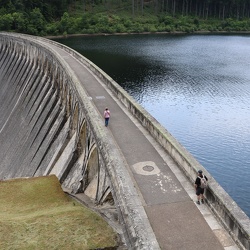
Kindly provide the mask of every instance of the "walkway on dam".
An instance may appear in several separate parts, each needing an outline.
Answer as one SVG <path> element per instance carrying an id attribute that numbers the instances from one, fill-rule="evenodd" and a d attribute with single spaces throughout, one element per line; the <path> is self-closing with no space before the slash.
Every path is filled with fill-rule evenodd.
<path id="1" fill-rule="evenodd" d="M 130 167 L 129 172 L 140 197 L 145 210 L 157 240 L 161 249 L 180 250 L 217 250 L 224 249 L 229 250 L 238 249 L 228 234 L 215 219 L 206 205 L 196 205 L 196 199 L 194 187 L 186 178 L 167 154 L 148 133 L 120 102 L 87 68 L 69 54 L 58 47 L 54 45 L 49 45 L 59 53 L 72 69 L 84 87 L 102 117 L 105 107 L 109 107 L 111 114 L 110 122 L 108 127 L 127 162 Z"/>

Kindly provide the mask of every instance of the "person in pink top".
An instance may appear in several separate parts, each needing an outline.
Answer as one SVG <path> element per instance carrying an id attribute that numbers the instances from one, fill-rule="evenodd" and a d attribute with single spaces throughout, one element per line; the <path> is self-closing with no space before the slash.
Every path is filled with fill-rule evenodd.
<path id="1" fill-rule="evenodd" d="M 106 128 L 108 125 L 110 116 L 110 112 L 108 108 L 106 108 L 104 112 L 105 124 Z"/>

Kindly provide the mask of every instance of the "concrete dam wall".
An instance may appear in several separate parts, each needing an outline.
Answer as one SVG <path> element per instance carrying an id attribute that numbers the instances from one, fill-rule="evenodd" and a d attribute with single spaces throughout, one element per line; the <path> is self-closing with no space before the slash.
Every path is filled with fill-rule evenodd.
<path id="1" fill-rule="evenodd" d="M 103 121 L 75 76 L 63 59 L 48 45 L 55 42 L 39 38 L 18 34 L 0 33 L 0 155 L 0 179 L 5 179 L 55 174 L 61 182 L 63 187 L 69 189 L 73 193 L 83 192 L 100 204 L 107 202 L 115 203 L 127 246 L 131 249 L 159 249 L 153 233 L 144 212 L 125 166 L 122 155 L 103 127 Z M 142 108 L 116 83 L 97 67 L 76 52 L 62 45 L 57 44 L 96 74 L 129 111 L 175 161 L 183 173 L 193 183 L 198 169 L 204 169 L 159 123 Z M 207 191 L 208 205 L 227 230 L 242 249 L 250 249 L 250 236 L 249 219 L 237 205 L 212 177 L 208 175 L 211 185 Z"/>
<path id="2" fill-rule="evenodd" d="M 0 111 L 1 117 L 0 126 L 1 154 L 0 152 L 1 162 L 0 177 L 4 179 L 9 178 L 44 175 L 57 172 L 60 180 L 64 181 L 66 177 L 63 173 L 67 172 L 66 166 L 75 159 L 75 154 L 81 155 L 83 149 L 82 145 L 83 141 L 77 141 L 77 132 L 85 129 L 84 117 L 79 110 L 79 104 L 74 97 L 73 89 L 69 88 L 68 79 L 56 58 L 45 51 L 47 50 L 26 41 L 22 41 L 16 38 L 14 42 L 10 38 L 5 41 L 1 40 L 1 65 L 0 72 L 1 76 Z M 87 138 L 90 140 L 88 151 L 90 160 L 96 161 L 92 147 L 91 138 Z M 58 169 L 56 162 L 60 162 L 61 170 Z M 76 147 L 81 148 L 77 153 Z"/>
<path id="3" fill-rule="evenodd" d="M 8 179 L 20 177 L 28 177 L 55 174 L 61 182 L 63 187 L 67 189 L 72 193 L 79 193 L 83 192 L 99 204 L 107 203 L 114 204 L 117 209 L 119 223 L 122 225 L 122 234 L 127 246 L 131 248 L 136 247 L 140 249 L 157 249 L 157 242 L 148 222 L 144 211 L 140 206 L 134 207 L 129 200 L 133 200 L 138 205 L 137 196 L 124 165 L 123 159 L 118 150 L 103 127 L 103 120 L 90 102 L 88 97 L 74 75 L 60 57 L 46 45 L 29 36 L 0 33 L 0 150 L 0 179 Z"/>

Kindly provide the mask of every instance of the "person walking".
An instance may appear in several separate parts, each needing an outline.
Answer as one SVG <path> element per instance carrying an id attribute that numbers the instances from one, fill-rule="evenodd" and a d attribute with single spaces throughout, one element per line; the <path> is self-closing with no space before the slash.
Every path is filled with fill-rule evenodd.
<path id="1" fill-rule="evenodd" d="M 107 127 L 109 122 L 110 114 L 110 112 L 108 108 L 106 107 L 104 112 L 105 126 Z"/>
<path id="2" fill-rule="evenodd" d="M 201 201 L 202 204 L 204 204 L 204 193 L 206 186 L 207 188 L 207 183 L 208 179 L 205 175 L 204 176 L 202 170 L 199 170 L 198 173 L 198 175 L 195 182 L 195 186 L 197 198 L 197 202 L 196 202 L 199 206 Z"/>

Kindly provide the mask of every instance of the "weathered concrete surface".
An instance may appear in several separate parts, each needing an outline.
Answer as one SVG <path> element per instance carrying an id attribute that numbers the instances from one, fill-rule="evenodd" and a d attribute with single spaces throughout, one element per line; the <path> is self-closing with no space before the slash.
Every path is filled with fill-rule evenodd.
<path id="1" fill-rule="evenodd" d="M 125 166 L 126 164 L 116 144 L 103 126 L 102 119 L 72 71 L 62 58 L 45 43 L 40 43 L 33 37 L 14 34 L 0 33 L 0 151 L 0 179 L 8 179 L 18 177 L 27 177 L 43 175 L 56 174 L 61 183 L 73 193 L 85 192 L 93 198 L 97 204 L 109 202 L 114 203 L 118 214 L 118 220 L 122 227 L 123 237 L 128 248 L 149 249 L 159 249 L 158 243 L 153 232 L 132 181 Z M 133 204 L 129 203 L 133 199 Z"/>
<path id="2" fill-rule="evenodd" d="M 29 152 L 33 156 L 24 162 L 29 163 L 29 159 L 40 159 L 41 164 L 36 168 L 35 175 L 43 174 L 56 173 L 64 184 L 71 192 L 84 191 L 98 202 L 104 202 L 111 191 L 120 214 L 120 220 L 127 234 L 128 247 L 132 249 L 159 249 L 147 220 L 149 220 L 158 241 L 162 249 L 200 249 L 201 243 L 196 238 L 204 238 L 203 249 L 238 249 L 232 242 L 224 240 L 222 228 L 211 223 L 211 214 L 201 208 L 202 216 L 192 200 L 193 188 L 188 187 L 188 182 L 180 171 L 180 166 L 192 182 L 197 169 L 202 168 L 185 149 L 144 110 L 123 90 L 110 78 L 93 64 L 74 51 L 50 41 L 51 59 L 47 61 L 47 55 L 43 60 L 41 77 L 42 81 L 35 90 L 40 89 L 42 84 L 47 86 L 45 91 L 38 90 L 30 109 L 31 116 L 36 118 L 37 122 L 32 124 L 31 135 L 37 123 L 42 127 L 46 122 L 46 118 L 39 123 L 42 112 L 48 109 L 41 104 L 46 100 L 54 100 L 54 107 L 59 107 L 57 113 L 63 114 L 57 119 L 53 118 L 48 127 L 52 130 L 40 129 L 32 141 L 34 145 L 39 144 L 38 148 L 32 153 L 33 149 L 29 144 L 30 138 L 24 139 L 24 151 L 20 149 L 24 154 L 20 153 L 21 159 Z M 231 200 L 222 188 L 220 194 L 216 193 L 220 188 L 210 175 L 209 178 L 213 185 L 208 192 L 208 203 L 212 208 L 216 208 L 215 212 L 226 226 L 233 225 L 234 229 L 232 234 L 242 248 L 249 249 L 249 218 L 235 205 L 236 210 L 240 212 L 241 218 L 230 211 Z M 29 56 L 35 60 L 44 56 L 45 50 L 49 42 L 43 39 L 28 37 L 32 46 L 41 50 L 35 55 L 29 52 Z M 104 130 L 101 118 L 105 106 L 111 107 L 112 115 L 110 126 L 108 130 Z M 16 62 L 16 60 L 10 60 L 6 53 L 2 53 L 3 62 Z M 19 106 L 13 104 L 11 109 L 10 118 Z M 59 71 L 58 62 L 64 61 L 63 72 Z M 36 62 L 31 64 L 36 71 L 41 64 Z M 50 121 L 50 114 L 55 116 L 54 109 L 50 109 L 49 115 L 45 116 Z M 15 113 L 14 117 L 26 113 L 25 109 Z M 4 72 L 14 64 L 10 63 L 5 67 L 0 68 Z M 7 115 L 7 123 L 2 126 L 2 131 L 6 131 L 9 120 Z M 24 170 L 15 174 L 33 174 Z M 21 49 L 15 48 L 18 53 L 14 53 L 17 59 Z M 46 98 L 48 88 L 53 95 Z M 225 220 L 229 215 L 234 224 Z M 73 84 L 67 74 L 73 74 Z M 24 42 L 20 39 L 24 46 L 29 45 L 29 41 Z M 93 103 L 99 113 L 93 111 Z M 48 85 L 48 78 L 52 75 L 52 79 Z M 39 151 L 46 148 L 44 155 Z M 10 172 L 16 172 L 18 165 Z M 13 130 L 14 122 L 8 129 Z M 143 203 L 146 213 L 141 210 Z M 40 100 L 37 108 L 35 100 Z M 219 197 L 226 197 L 226 202 Z M 116 142 L 110 144 L 114 137 Z M 57 65 L 51 67 L 50 62 Z M 32 45 L 37 40 L 38 45 Z M 37 93 L 43 93 L 41 98 Z M 85 101 L 79 103 L 79 98 Z M 44 132 L 41 138 L 40 131 Z M 33 169 L 32 165 L 26 168 Z M 240 231 L 241 235 L 234 234 Z M 182 221 L 185 225 L 180 227 Z M 23 92 L 27 91 L 26 85 Z M 124 166 L 129 168 L 124 171 Z M 89 69 L 95 72 L 95 76 Z M 133 190 L 137 187 L 137 193 Z M 51 90 L 48 86 L 53 85 Z M 119 147 L 122 152 L 120 156 Z M 3 169 L 7 171 L 4 164 Z M 16 103 L 20 103 L 18 98 Z M 59 124 L 60 129 L 56 129 Z M 225 217 L 220 216 L 224 213 Z"/>

